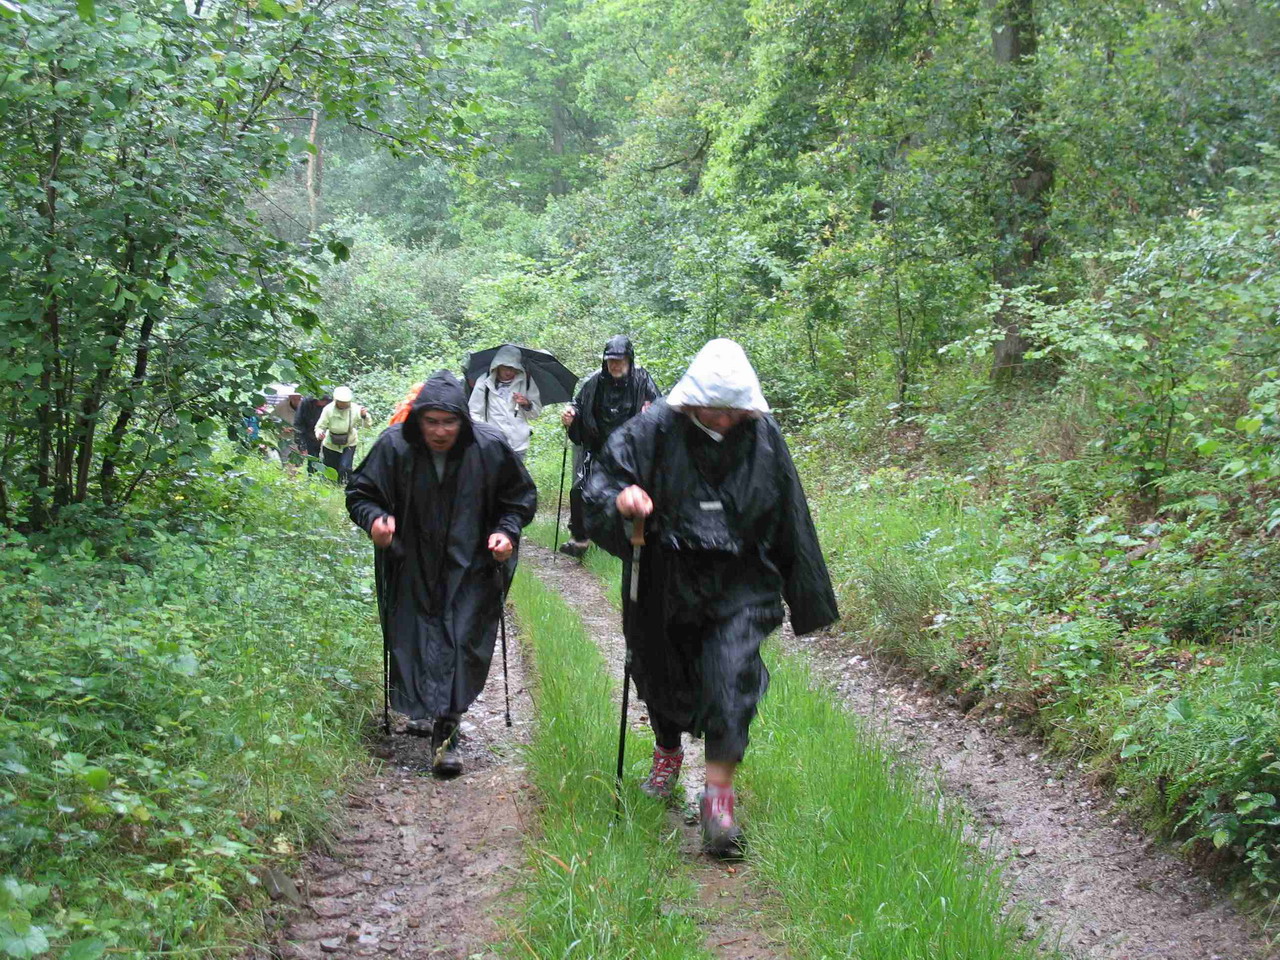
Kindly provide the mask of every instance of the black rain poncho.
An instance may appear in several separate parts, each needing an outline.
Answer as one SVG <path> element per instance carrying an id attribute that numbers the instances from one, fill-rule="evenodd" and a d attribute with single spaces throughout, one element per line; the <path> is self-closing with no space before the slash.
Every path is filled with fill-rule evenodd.
<path id="1" fill-rule="evenodd" d="M 389 427 L 378 439 L 347 485 L 347 508 L 353 521 L 368 532 L 377 518 L 394 515 L 397 529 L 390 549 L 375 549 L 375 576 L 384 639 L 391 651 L 392 706 L 412 719 L 429 719 L 464 712 L 484 687 L 494 647 L 504 585 L 515 571 L 514 554 L 499 575 L 486 544 L 490 533 L 503 532 L 518 546 L 522 528 L 532 520 L 536 509 L 536 487 L 498 429 L 470 420 L 462 384 L 448 371 L 439 371 L 423 384 L 405 422 Z M 418 417 L 425 408 L 448 411 L 463 419 L 458 441 L 445 456 L 443 477 L 421 434 Z"/>
<path id="2" fill-rule="evenodd" d="M 653 379 L 646 370 L 635 365 L 633 346 L 627 336 L 619 334 L 611 338 L 606 344 L 600 370 L 592 374 L 584 381 L 574 402 L 578 414 L 568 429 L 568 436 L 571 442 L 581 446 L 591 454 L 597 453 L 613 430 L 632 417 L 638 414 L 645 403 L 657 399 L 659 392 Z M 626 376 L 615 380 L 608 372 L 607 357 L 623 355 L 629 362 L 629 371 Z"/>
<path id="3" fill-rule="evenodd" d="M 747 729 L 769 680 L 758 650 L 763 638 L 782 621 L 781 599 L 785 597 L 796 634 L 806 634 L 834 622 L 838 616 L 834 594 L 801 484 L 776 421 L 759 410 L 765 405 L 744 355 L 733 345 L 745 368 L 740 378 L 721 370 L 700 379 L 706 390 L 694 397 L 685 382 L 700 371 L 698 359 L 673 393 L 713 407 L 720 396 L 760 415 L 737 426 L 718 441 L 680 410 L 661 400 L 616 431 L 604 448 L 585 490 L 588 532 L 600 546 L 624 560 L 624 586 L 630 580 L 629 524 L 617 512 L 616 497 L 623 488 L 635 483 L 651 495 L 655 511 L 646 521 L 637 610 L 633 613 L 623 591 L 633 676 L 640 696 L 663 723 L 707 738 L 707 760 L 740 761 L 747 742 Z M 754 388 L 739 382 L 748 376 Z"/>

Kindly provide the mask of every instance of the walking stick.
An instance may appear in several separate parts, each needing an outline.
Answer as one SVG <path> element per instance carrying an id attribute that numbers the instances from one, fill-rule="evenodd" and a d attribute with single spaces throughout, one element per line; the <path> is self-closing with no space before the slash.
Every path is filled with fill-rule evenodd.
<path id="1" fill-rule="evenodd" d="M 564 484 L 567 460 L 568 448 L 568 442 L 566 437 L 563 445 L 562 452 L 562 467 L 560 476 L 559 493 L 553 553 L 558 551 L 560 533 L 561 531 L 561 518 L 563 502 Z"/>
<path id="2" fill-rule="evenodd" d="M 505 712 L 505 725 L 508 729 L 512 726 L 508 672 L 507 638 L 505 624 L 505 608 L 507 597 L 507 584 L 502 564 L 497 564 L 494 571 L 499 579 L 500 592 L 502 600 L 500 610 L 500 627 L 504 688 Z"/>
<path id="3" fill-rule="evenodd" d="M 384 718 L 383 727 L 385 736 L 390 736 L 389 702 L 390 684 L 390 651 L 385 630 L 383 636 L 383 668 L 384 690 Z"/>
<path id="4" fill-rule="evenodd" d="M 630 641 L 634 638 L 638 608 L 638 589 L 641 552 L 644 542 L 644 519 L 638 516 L 634 521 L 630 538 L 632 549 L 632 561 L 630 577 L 628 614 L 631 630 L 624 630 L 625 644 L 622 702 L 619 731 L 619 743 L 616 770 L 616 814 L 620 815 L 629 697 L 631 664 Z"/>

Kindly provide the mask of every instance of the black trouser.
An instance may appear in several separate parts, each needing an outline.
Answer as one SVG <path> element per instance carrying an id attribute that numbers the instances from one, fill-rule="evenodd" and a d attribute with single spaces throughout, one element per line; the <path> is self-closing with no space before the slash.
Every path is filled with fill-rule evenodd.
<path id="1" fill-rule="evenodd" d="M 758 701 L 768 687 L 768 673 L 758 653 L 762 642 L 781 620 L 780 613 L 771 608 L 745 607 L 725 619 L 693 624 L 670 624 L 667 631 L 671 652 L 680 662 L 667 664 L 670 672 L 664 681 L 679 683 L 694 700 L 691 720 L 685 724 L 663 715 L 657 695 L 646 702 L 657 744 L 667 750 L 678 749 L 683 731 L 704 736 L 706 761 L 740 763 L 749 740 L 749 727 L 755 715 Z"/>
<path id="2" fill-rule="evenodd" d="M 341 451 L 332 450 L 326 446 L 321 446 L 321 453 L 324 466 L 332 468 L 337 471 L 339 482 L 345 486 L 353 469 L 355 446 L 349 446 Z"/>
<path id="3" fill-rule="evenodd" d="M 589 539 L 585 526 L 583 496 L 580 482 L 575 480 L 569 495 L 570 504 L 569 525 L 569 531 L 573 540 L 580 543 Z"/>
<path id="4" fill-rule="evenodd" d="M 569 496 L 570 503 L 569 530 L 572 539 L 580 543 L 589 540 L 584 517 L 584 501 L 582 488 L 586 481 L 587 459 L 589 455 L 584 453 L 583 448 L 575 445 L 574 450 L 573 479 Z"/>

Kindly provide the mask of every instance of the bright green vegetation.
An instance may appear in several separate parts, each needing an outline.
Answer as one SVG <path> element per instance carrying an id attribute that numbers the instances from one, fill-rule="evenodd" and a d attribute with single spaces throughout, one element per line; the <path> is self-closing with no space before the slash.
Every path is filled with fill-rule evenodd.
<path id="1" fill-rule="evenodd" d="M 1275 648 L 1271 546 L 1265 541 L 1237 539 L 1240 521 L 1225 503 L 1203 496 L 1141 526 L 1101 512 L 1072 521 L 1053 500 L 1034 501 L 1042 482 L 1025 470 L 1000 503 L 960 478 L 908 478 L 890 470 L 856 482 L 849 494 L 828 490 L 819 500 L 819 529 L 838 580 L 846 623 L 863 637 L 959 692 L 964 703 L 1029 721 L 1055 745 L 1119 788 L 1127 804 L 1155 828 L 1244 859 L 1249 885 L 1259 893 L 1274 893 L 1278 876 L 1274 848 L 1280 804 L 1280 704 L 1280 657 Z"/>
<path id="2" fill-rule="evenodd" d="M 536 833 L 528 839 L 532 875 L 523 888 L 524 910 L 514 935 L 516 942 L 536 957 L 579 955 L 596 958 L 642 957 L 675 960 L 708 956 L 702 946 L 702 934 L 692 916 L 694 887 L 680 874 L 678 837 L 667 831 L 665 809 L 630 789 L 624 790 L 621 816 L 616 805 L 614 781 L 618 715 L 613 700 L 618 680 L 609 677 L 603 657 L 565 601 L 522 570 L 510 592 L 534 659 L 536 726 L 529 751 L 530 775 L 542 798 Z M 653 743 L 628 736 L 628 778 L 632 778 Z"/>
<path id="3" fill-rule="evenodd" d="M 257 0 L 166 2 L 0 0 L 0 384 L 4 384 L 0 530 L 95 542 L 124 536 L 100 519 L 136 499 L 167 502 L 207 464 L 220 436 L 238 433 L 267 381 L 351 382 L 381 421 L 408 384 L 469 349 L 512 340 L 552 350 L 585 375 L 607 335 L 624 331 L 667 389 L 706 338 L 731 335 L 747 347 L 819 503 L 850 626 L 980 707 L 1026 717 L 1193 853 L 1236 866 L 1257 894 L 1280 895 L 1280 794 L 1276 570 L 1280 513 L 1280 152 L 1280 20 L 1274 0 L 1009 0 L 903 4 L 897 0 L 481 0 L 334 5 Z M 553 409 L 536 425 L 544 493 L 558 480 L 560 433 Z"/>
<path id="4" fill-rule="evenodd" d="M 79 944 L 64 957 L 200 955 L 212 947 L 235 950 L 261 935 L 257 868 L 282 861 L 323 835 L 343 782 L 366 769 L 361 734 L 376 698 L 380 663 L 366 543 L 354 533 L 330 487 L 316 482 L 286 480 L 276 468 L 246 464 L 201 472 L 161 497 L 148 497 L 118 523 L 104 521 L 62 538 L 7 537 L 0 555 L 0 845 L 0 950 L 15 959 L 43 953 L 46 942 Z"/>
<path id="5" fill-rule="evenodd" d="M 1036 944 L 1026 941 L 1018 916 L 1000 919 L 1004 896 L 997 869 L 976 851 L 962 816 L 910 764 L 898 762 L 862 724 L 840 707 L 838 693 L 815 680 L 802 657 L 767 652 L 772 682 L 752 731 L 752 742 L 740 778 L 753 867 L 766 886 L 780 895 L 764 905 L 796 956 L 927 960 L 944 956 L 970 960 L 1043 956 Z M 602 551 L 591 550 L 587 565 L 606 585 L 619 583 L 620 562 Z M 533 532 L 540 542 L 550 524 L 544 524 Z"/>
<path id="6" fill-rule="evenodd" d="M 863 960 L 954 958 L 1002 960 L 1043 956 L 1037 945 L 1026 941 L 1018 915 L 1000 918 L 1004 897 L 998 871 L 975 851 L 962 818 L 910 764 L 901 763 L 840 706 L 836 692 L 816 682 L 800 657 L 770 657 L 771 687 L 752 730 L 752 742 L 740 778 L 745 794 L 743 803 L 755 872 L 780 894 L 786 916 L 781 925 L 797 955 L 818 959 L 845 955 Z"/>

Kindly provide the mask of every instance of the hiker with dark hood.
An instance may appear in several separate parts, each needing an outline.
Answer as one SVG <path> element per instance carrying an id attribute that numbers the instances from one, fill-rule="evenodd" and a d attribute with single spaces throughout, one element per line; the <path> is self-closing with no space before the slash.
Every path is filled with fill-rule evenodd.
<path id="1" fill-rule="evenodd" d="M 563 411 L 561 419 L 570 440 L 575 446 L 574 479 L 570 492 L 570 508 L 569 527 L 571 539 L 561 546 L 561 552 L 574 557 L 582 557 L 590 544 L 583 517 L 582 492 L 586 478 L 609 437 L 621 425 L 645 410 L 660 394 L 653 379 L 646 370 L 635 365 L 633 345 L 626 335 L 615 335 L 604 346 L 600 370 L 593 373 L 584 381 L 573 404 Z"/>
<path id="2" fill-rule="evenodd" d="M 375 576 L 384 640 L 390 651 L 391 706 L 410 718 L 409 732 L 432 737 L 435 773 L 454 776 L 462 770 L 456 735 L 460 719 L 485 686 L 500 618 L 503 591 L 514 572 L 518 539 L 536 511 L 536 487 L 498 428 L 471 421 L 463 387 L 452 374 L 441 369 L 423 384 L 406 419 L 383 431 L 347 487 L 347 507 L 352 520 L 371 535 L 375 548 Z"/>
<path id="3" fill-rule="evenodd" d="M 836 602 L 805 496 L 788 450 L 743 350 L 731 340 L 708 342 L 668 397 L 621 427 L 608 441 L 585 488 L 586 526 L 597 543 L 624 560 L 624 585 L 631 578 L 629 531 L 634 518 L 645 518 L 636 610 L 624 595 L 628 650 L 637 691 L 646 704 L 657 744 L 650 773 L 640 787 L 650 796 L 670 798 L 683 761 L 682 733 L 705 737 L 706 786 L 700 802 L 702 842 L 708 853 L 724 856 L 737 851 L 741 841 L 732 779 L 748 744 L 748 729 L 770 678 L 758 652 L 764 639 L 782 623 L 784 597 L 797 635 L 812 632 L 837 620 Z"/>

